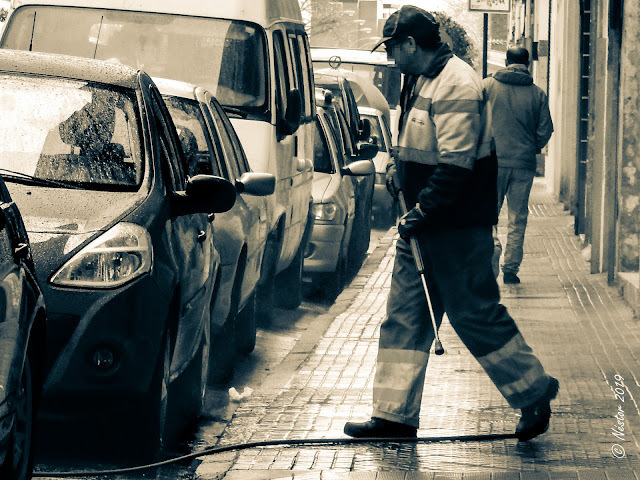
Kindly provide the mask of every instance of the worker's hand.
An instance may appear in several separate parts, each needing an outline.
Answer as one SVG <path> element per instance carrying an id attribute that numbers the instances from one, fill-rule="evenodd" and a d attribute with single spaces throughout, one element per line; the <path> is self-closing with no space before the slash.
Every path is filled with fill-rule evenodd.
<path id="1" fill-rule="evenodd" d="M 396 168 L 394 163 L 390 163 L 387 165 L 385 181 L 387 190 L 394 200 L 394 201 L 398 201 L 398 191 L 399 193 L 398 182 L 396 172 Z"/>
<path id="2" fill-rule="evenodd" d="M 414 207 L 401 217 L 398 226 L 398 231 L 401 238 L 406 241 L 411 237 L 424 230 L 426 226 L 426 216 L 417 203 L 415 207 Z"/>

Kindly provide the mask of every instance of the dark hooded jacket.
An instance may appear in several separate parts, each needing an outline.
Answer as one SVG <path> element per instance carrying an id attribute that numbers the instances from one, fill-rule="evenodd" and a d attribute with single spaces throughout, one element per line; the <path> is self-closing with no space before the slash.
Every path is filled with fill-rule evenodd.
<path id="1" fill-rule="evenodd" d="M 540 88 L 533 84 L 533 80 L 526 66 L 519 64 L 512 64 L 498 71 L 494 75 L 483 80 L 489 120 L 495 143 L 499 167 L 521 168 L 532 170 L 536 170 L 536 156 L 550 139 L 553 129 L 547 96 Z"/>

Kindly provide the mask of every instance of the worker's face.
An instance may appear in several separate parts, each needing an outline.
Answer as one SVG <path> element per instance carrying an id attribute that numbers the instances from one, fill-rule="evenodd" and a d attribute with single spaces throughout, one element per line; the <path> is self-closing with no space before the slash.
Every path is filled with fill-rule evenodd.
<path id="1" fill-rule="evenodd" d="M 385 47 L 387 51 L 387 55 L 389 59 L 394 61 L 399 70 L 403 73 L 407 74 L 415 73 L 414 71 L 416 67 L 414 57 L 417 46 L 414 39 L 410 37 L 398 40 L 391 40 L 385 43 Z"/>

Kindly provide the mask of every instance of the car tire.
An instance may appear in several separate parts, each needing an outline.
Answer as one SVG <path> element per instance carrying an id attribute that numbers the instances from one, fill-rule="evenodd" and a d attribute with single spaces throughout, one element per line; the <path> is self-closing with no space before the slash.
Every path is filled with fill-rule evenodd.
<path id="1" fill-rule="evenodd" d="M 281 241 L 275 239 L 275 235 L 271 235 L 272 238 L 267 242 L 261 268 L 261 277 L 256 287 L 256 310 L 260 313 L 259 320 L 261 325 L 266 326 L 272 322 L 274 314 L 275 304 L 275 294 L 276 270 L 282 244 Z"/>
<path id="2" fill-rule="evenodd" d="M 298 308 L 302 302 L 302 278 L 305 243 L 302 241 L 290 265 L 277 276 L 277 287 L 276 291 L 277 297 L 276 302 L 279 307 L 291 310 Z"/>
<path id="3" fill-rule="evenodd" d="M 235 324 L 227 319 L 221 328 L 212 330 L 211 339 L 211 345 L 209 357 L 209 362 L 208 385 L 221 385 L 226 383 L 233 379 L 236 355 Z"/>
<path id="4" fill-rule="evenodd" d="M 326 287 L 321 290 L 325 300 L 334 300 L 342 291 L 346 280 L 347 260 L 341 255 L 337 263 L 336 270 L 326 275 L 324 279 Z"/>
<path id="5" fill-rule="evenodd" d="M 20 390 L 16 402 L 14 426 L 4 463 L 0 467 L 0 477 L 4 480 L 28 480 L 32 478 L 34 452 L 33 447 L 34 417 L 34 389 L 33 380 L 29 358 L 26 356 L 20 382 Z"/>
<path id="6" fill-rule="evenodd" d="M 257 330 L 257 305 L 256 292 L 252 293 L 244 307 L 236 316 L 236 350 L 238 354 L 244 356 L 249 354 L 255 349 Z"/>

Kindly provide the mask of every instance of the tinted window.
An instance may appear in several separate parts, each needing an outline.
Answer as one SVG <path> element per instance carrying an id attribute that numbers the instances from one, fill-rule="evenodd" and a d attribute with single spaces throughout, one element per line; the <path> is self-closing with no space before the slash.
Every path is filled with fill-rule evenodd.
<path id="1" fill-rule="evenodd" d="M 183 153 L 175 148 L 179 142 L 176 129 L 166 108 L 166 104 L 158 92 L 155 88 L 151 90 L 152 98 L 152 104 L 156 128 L 156 132 L 160 141 L 163 155 L 162 164 L 163 169 L 170 175 L 173 188 L 176 191 L 181 191 L 185 189 L 186 185 L 185 173 L 188 169 Z"/>
<path id="2" fill-rule="evenodd" d="M 209 141 L 208 130 L 198 102 L 182 98 L 172 97 L 164 97 L 165 102 L 175 125 L 188 166 L 188 175 L 193 176 L 199 174 L 203 174 L 221 176 L 217 163 L 212 159 L 211 152 L 213 148 Z"/>
<path id="3" fill-rule="evenodd" d="M 316 123 L 314 143 L 314 170 L 318 172 L 327 173 L 332 173 L 335 171 L 333 165 L 329 148 L 327 141 L 326 135 L 322 127 L 320 119 L 316 118 Z"/>
<path id="4" fill-rule="evenodd" d="M 265 40 L 264 31 L 260 26 L 245 22 L 164 14 L 95 9 L 36 6 L 19 8 L 14 14 L 3 46 L 8 48 L 65 54 L 118 62 L 143 69 L 153 76 L 177 79 L 204 86 L 224 104 L 240 107 L 249 112 L 264 112 L 268 110 L 267 73 Z"/>
<path id="5" fill-rule="evenodd" d="M 97 84 L 50 78 L 6 74 L 0 76 L 2 99 L 0 103 L 0 168 L 46 179 L 70 182 L 86 188 L 103 189 L 137 189 L 143 178 L 143 167 L 137 108 L 135 96 L 124 91 Z"/>

